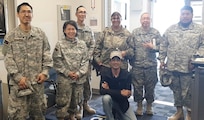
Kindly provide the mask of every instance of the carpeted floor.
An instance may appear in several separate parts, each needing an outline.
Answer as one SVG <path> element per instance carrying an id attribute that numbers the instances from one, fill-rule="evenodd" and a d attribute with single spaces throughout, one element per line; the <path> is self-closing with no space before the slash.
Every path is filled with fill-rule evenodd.
<path id="1" fill-rule="evenodd" d="M 167 117 L 155 115 L 151 116 L 145 114 L 142 116 L 137 116 L 137 120 L 167 120 Z M 85 116 L 82 120 L 105 120 L 105 116 L 100 114 L 97 110 L 97 114 L 89 116 Z M 46 115 L 46 120 L 57 120 L 57 118 L 55 116 L 55 111 L 54 111 L 50 112 L 50 113 Z"/>
<path id="2" fill-rule="evenodd" d="M 153 116 L 149 116 L 144 114 L 143 116 L 137 116 L 138 120 L 167 120 L 168 117 L 175 113 L 176 110 L 174 106 L 173 105 L 173 94 L 171 90 L 167 87 L 165 87 L 161 86 L 160 82 L 158 82 L 155 89 L 155 100 L 153 104 L 154 114 Z M 104 115 L 102 107 L 101 97 L 98 95 L 94 95 L 91 101 L 90 100 L 90 105 L 97 110 L 97 114 L 102 115 Z M 136 111 L 137 105 L 134 101 L 132 96 L 131 98 L 130 96 L 129 100 L 130 104 L 133 108 L 134 111 Z M 143 101 L 144 107 L 144 112 L 145 114 L 146 102 L 147 101 Z M 90 117 L 86 117 L 82 120 L 90 120 Z"/>
<path id="3" fill-rule="evenodd" d="M 171 116 L 176 110 L 174 106 L 173 105 L 173 95 L 171 90 L 167 87 L 162 87 L 159 82 L 158 83 L 155 90 L 155 100 L 153 104 L 154 114 L 153 116 L 149 116 L 144 114 L 143 116 L 137 116 L 137 119 L 140 120 L 167 120 L 167 117 Z M 104 117 L 104 114 L 102 106 L 101 97 L 100 95 L 93 95 L 92 100 L 89 101 L 90 106 L 96 109 L 97 113 L 94 115 L 85 115 L 85 117 L 81 120 L 106 120 L 102 118 Z M 55 108 L 49 108 L 46 116 L 46 120 L 57 120 L 55 116 Z M 132 106 L 134 111 L 136 111 L 136 106 L 137 106 L 133 99 L 133 97 L 130 97 L 129 102 L 130 100 L 130 105 Z M 145 111 L 146 103 L 145 101 L 143 102 L 144 106 L 144 113 Z"/>
<path id="4" fill-rule="evenodd" d="M 137 118 L 139 120 L 167 120 L 167 117 L 160 116 L 156 115 L 151 116 L 145 115 L 139 117 L 138 115 Z"/>
<path id="5" fill-rule="evenodd" d="M 137 120 L 167 120 L 167 118 L 165 117 L 155 115 L 151 116 L 144 115 L 139 117 L 137 115 Z M 92 116 L 90 117 L 86 117 L 82 119 L 85 120 L 106 120 L 102 118 L 104 117 L 96 116 Z"/>

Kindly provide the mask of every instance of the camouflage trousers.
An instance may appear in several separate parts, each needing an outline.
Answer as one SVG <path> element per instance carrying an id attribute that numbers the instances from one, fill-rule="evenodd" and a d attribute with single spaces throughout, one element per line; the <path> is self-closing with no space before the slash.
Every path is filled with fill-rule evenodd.
<path id="1" fill-rule="evenodd" d="M 192 86 L 191 86 L 193 82 L 192 73 L 184 73 L 176 72 L 172 72 L 172 82 L 170 86 L 169 86 L 172 91 L 173 91 L 174 99 L 174 103 L 175 101 L 174 105 L 177 106 L 184 106 L 190 109 L 191 103 L 190 105 L 191 101 L 191 96 Z"/>
<path id="2" fill-rule="evenodd" d="M 91 99 L 92 95 L 91 81 L 91 65 L 89 65 L 88 71 L 86 75 L 86 80 L 84 84 L 83 83 L 84 88 L 83 95 L 84 100 L 87 101 Z"/>
<path id="3" fill-rule="evenodd" d="M 58 108 L 56 112 L 56 117 L 61 119 L 65 117 L 67 114 L 68 116 L 68 109 L 70 113 L 76 113 L 77 111 L 77 105 L 82 102 L 83 88 L 83 84 L 69 83 L 67 79 L 60 79 L 58 75 L 58 84 L 57 82 L 58 88 L 57 86 L 56 100 L 57 108 Z"/>
<path id="4" fill-rule="evenodd" d="M 36 84 L 32 86 L 34 90 L 34 91 L 32 94 L 24 96 L 18 97 L 17 95 L 19 87 L 16 85 L 10 85 L 10 92 L 8 100 L 8 119 L 11 120 L 25 120 L 28 118 L 30 118 L 30 120 L 45 120 L 44 113 L 45 108 L 45 104 L 43 100 L 44 94 L 44 88 L 43 84 Z"/>
<path id="5" fill-rule="evenodd" d="M 91 69 L 92 68 L 88 69 L 88 71 L 86 75 L 86 80 L 83 84 L 83 93 L 82 97 L 83 101 L 82 101 L 78 103 L 80 104 L 77 105 L 82 106 L 83 102 L 84 101 L 86 101 L 90 100 L 92 96 L 92 92 L 91 83 L 90 84 L 91 80 Z M 76 108 L 74 107 L 76 106 L 70 106 L 68 109 L 69 112 L 74 112 Z M 71 103 L 72 105 L 72 102 Z"/>
<path id="6" fill-rule="evenodd" d="M 155 67 L 143 68 L 133 67 L 132 72 L 132 82 L 134 89 L 134 101 L 137 102 L 142 102 L 144 98 L 145 99 L 146 99 L 148 103 L 152 103 L 154 100 L 154 91 L 156 84 L 158 81 L 157 74 L 157 70 L 156 65 Z"/>

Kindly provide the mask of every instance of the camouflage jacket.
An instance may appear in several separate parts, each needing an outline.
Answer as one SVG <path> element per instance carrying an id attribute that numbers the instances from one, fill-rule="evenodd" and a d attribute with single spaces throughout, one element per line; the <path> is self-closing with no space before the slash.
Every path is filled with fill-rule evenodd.
<path id="1" fill-rule="evenodd" d="M 106 27 L 104 31 L 100 34 L 99 39 L 96 40 L 96 50 L 94 52 L 94 59 L 98 62 L 102 62 L 103 65 L 108 66 L 109 66 L 110 53 L 114 50 L 117 50 L 126 51 L 127 54 L 126 55 L 125 60 L 124 58 L 122 68 L 127 69 L 127 64 L 128 56 L 130 56 L 132 52 L 130 51 L 129 50 L 129 46 L 127 45 L 127 41 L 126 41 L 130 34 L 130 33 L 127 29 L 123 28 L 122 29 L 122 30 L 116 33 L 110 28 Z"/>
<path id="2" fill-rule="evenodd" d="M 164 41 L 161 43 L 160 48 L 160 53 L 159 58 L 161 62 L 165 62 L 165 58 L 167 58 L 167 66 L 168 70 L 172 71 L 176 71 L 186 73 L 190 72 L 189 68 L 188 67 L 193 55 L 198 55 L 202 57 L 204 57 L 204 27 L 195 23 L 191 23 L 188 28 L 185 28 L 178 24 L 173 25 L 166 30 L 163 36 Z"/>
<path id="3" fill-rule="evenodd" d="M 95 40 L 93 31 L 87 26 L 81 27 L 78 25 L 78 34 L 77 32 L 79 40 L 81 40 L 85 41 L 86 44 L 88 49 L 88 56 L 90 60 L 92 60 L 93 54 L 93 52 L 95 48 Z"/>
<path id="4" fill-rule="evenodd" d="M 64 39 L 58 41 L 57 43 L 54 51 L 53 54 L 54 67 L 58 74 L 59 75 L 66 77 L 70 83 L 75 82 L 80 83 L 78 84 L 85 82 L 86 79 L 83 79 L 88 70 L 88 54 L 86 45 L 84 41 L 80 40 L 79 41 L 77 37 L 75 40 L 76 41 L 72 41 L 64 38 Z M 79 80 L 75 81 L 72 80 L 68 75 L 69 72 L 77 72 L 75 73 L 79 76 Z"/>
<path id="5" fill-rule="evenodd" d="M 40 73 L 42 73 L 48 76 L 48 70 L 52 67 L 53 63 L 52 58 L 51 60 L 50 46 L 47 38 L 45 34 L 40 28 L 34 27 L 32 25 L 31 30 L 29 33 L 25 33 L 18 27 L 14 29 L 5 36 L 4 41 L 4 48 L 6 49 L 5 54 L 5 58 L 4 60 L 6 68 L 8 72 L 11 76 L 11 79 L 9 83 L 10 84 L 14 85 L 18 83 L 22 77 L 26 77 L 31 81 L 36 82 L 36 76 Z"/>
<path id="6" fill-rule="evenodd" d="M 130 62 L 133 67 L 139 67 L 146 68 L 154 66 L 158 65 L 157 64 L 156 52 L 159 52 L 159 48 L 160 42 L 162 39 L 161 35 L 160 35 L 159 31 L 153 28 L 150 28 L 150 30 L 148 32 L 144 31 L 142 27 L 140 27 L 135 29 L 134 29 L 131 36 L 131 39 L 128 40 L 129 46 L 131 46 L 132 49 L 134 49 L 134 57 Z M 150 42 L 154 45 L 153 49 L 145 48 L 142 44 L 146 42 Z"/>

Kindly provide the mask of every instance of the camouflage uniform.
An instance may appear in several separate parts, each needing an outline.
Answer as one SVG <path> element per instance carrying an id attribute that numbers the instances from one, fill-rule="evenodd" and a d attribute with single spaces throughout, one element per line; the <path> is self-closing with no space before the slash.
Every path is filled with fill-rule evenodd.
<path id="1" fill-rule="evenodd" d="M 7 47 L 9 46 L 3 45 L 2 52 L 3 55 L 6 56 L 7 51 Z M 5 41 L 5 40 L 4 39 L 4 41 Z"/>
<path id="2" fill-rule="evenodd" d="M 117 50 L 117 49 L 121 51 L 126 51 L 126 55 L 124 60 L 122 61 L 123 63 L 121 67 L 127 70 L 128 66 L 128 62 L 129 56 L 131 56 L 133 53 L 134 52 L 129 50 L 129 46 L 127 44 L 127 38 L 129 37 L 130 33 L 127 29 L 123 28 L 119 31 L 118 32 L 114 32 L 112 29 L 107 27 L 100 35 L 96 42 L 96 50 L 94 52 L 94 59 L 98 62 L 102 62 L 103 65 L 108 66 L 109 66 L 109 62 L 110 58 L 109 57 L 111 52 Z"/>
<path id="3" fill-rule="evenodd" d="M 89 64 L 88 69 L 86 80 L 86 82 L 84 84 L 84 90 L 83 92 L 84 100 L 87 101 L 90 99 L 91 99 L 92 94 L 91 85 L 90 87 L 91 75 L 91 62 L 93 58 L 93 53 L 95 46 L 95 41 L 94 34 L 91 29 L 87 26 L 81 27 L 78 24 L 78 38 L 81 40 L 85 41 L 88 49 Z"/>
<path id="4" fill-rule="evenodd" d="M 78 40 L 78 38 L 74 38 L 76 39 L 73 41 L 65 39 L 59 40 L 57 44 L 53 53 L 54 67 L 58 74 L 57 77 L 57 84 L 58 84 L 56 97 L 56 101 L 57 105 L 59 108 L 56 112 L 57 119 L 58 118 L 64 118 L 66 115 L 67 111 L 69 107 L 74 108 L 78 108 L 76 106 L 82 101 L 83 87 L 83 85 L 86 80 L 86 75 L 88 68 L 88 61 L 89 59 L 87 53 L 87 49 L 86 45 L 84 41 Z M 77 80 L 72 80 L 68 75 L 69 72 L 72 72 L 70 71 L 78 73 L 79 79 Z M 71 112 L 76 113 L 76 109 Z M 72 104 L 69 103 L 72 102 Z"/>
<path id="5" fill-rule="evenodd" d="M 50 47 L 46 36 L 44 32 L 40 29 L 32 26 L 30 31 L 29 33 L 25 33 L 18 27 L 13 30 L 10 32 L 5 36 L 4 47 L 6 50 L 4 62 L 9 75 L 10 75 L 10 82 L 9 80 L 10 90 L 11 90 L 9 96 L 8 109 L 8 113 L 9 119 L 14 120 L 25 120 L 29 115 L 31 119 L 41 120 L 44 120 L 43 111 L 41 107 L 44 106 L 43 98 L 44 96 L 44 85 L 42 84 L 37 84 L 36 81 L 36 76 L 41 73 L 46 74 L 44 75 L 48 76 L 48 71 L 52 66 L 52 60 L 50 54 Z M 19 90 L 18 84 L 22 77 L 26 77 L 31 84 L 32 88 L 34 89 L 32 94 L 20 97 L 18 96 Z"/>
<path id="6" fill-rule="evenodd" d="M 157 75 L 157 63 L 156 52 L 160 51 L 159 50 L 159 46 L 161 39 L 160 33 L 156 29 L 152 28 L 150 28 L 150 30 L 148 32 L 144 31 L 142 27 L 141 27 L 133 30 L 132 35 L 131 42 L 129 42 L 131 47 L 134 49 L 134 57 L 130 63 L 131 63 L 132 67 L 133 78 L 132 82 L 134 87 L 134 101 L 137 102 L 142 102 L 144 98 L 147 100 L 147 103 L 152 103 L 154 100 L 154 89 L 156 84 L 158 80 Z M 146 42 L 152 42 L 154 46 L 153 49 L 145 48 L 142 44 Z M 143 87 L 145 91 L 146 92 L 143 92 Z"/>
<path id="7" fill-rule="evenodd" d="M 180 24 L 176 24 L 167 29 L 163 36 L 164 40 L 161 44 L 160 47 L 160 53 L 159 58 L 161 62 L 165 62 L 164 61 L 167 56 L 167 61 L 166 66 L 167 64 L 167 69 L 172 72 L 173 76 L 172 75 L 173 79 L 171 84 L 170 87 L 174 94 L 175 106 L 185 106 L 190 109 L 191 93 L 191 88 L 190 86 L 192 82 L 192 71 L 189 67 L 190 62 L 192 59 L 193 55 L 198 55 L 203 56 L 204 54 L 204 46 L 203 44 L 204 36 L 203 32 L 204 30 L 202 26 L 195 23 L 191 23 L 187 28 L 182 27 Z"/>

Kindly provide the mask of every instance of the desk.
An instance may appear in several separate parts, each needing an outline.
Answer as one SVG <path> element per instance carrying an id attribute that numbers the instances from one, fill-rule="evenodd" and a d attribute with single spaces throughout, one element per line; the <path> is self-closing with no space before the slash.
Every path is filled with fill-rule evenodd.
<path id="1" fill-rule="evenodd" d="M 204 118 L 204 112 L 203 114 L 204 108 L 204 62 L 197 62 L 193 61 L 192 64 L 195 65 L 196 69 L 195 67 L 195 81 L 193 82 L 192 89 L 192 120 L 203 120 Z"/>

